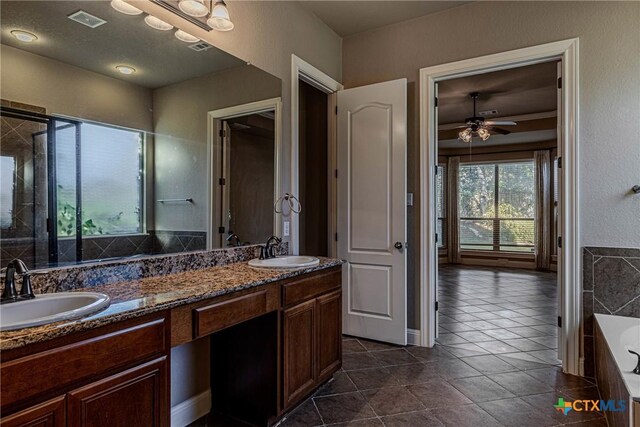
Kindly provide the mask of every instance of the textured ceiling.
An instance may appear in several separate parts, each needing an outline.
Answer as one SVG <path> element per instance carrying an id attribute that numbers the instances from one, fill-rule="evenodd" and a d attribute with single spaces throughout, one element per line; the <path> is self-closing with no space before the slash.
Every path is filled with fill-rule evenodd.
<path id="1" fill-rule="evenodd" d="M 437 12 L 464 4 L 470 1 L 336 1 L 307 1 L 301 0 L 300 3 L 314 14 L 339 35 L 343 37 Z"/>
<path id="2" fill-rule="evenodd" d="M 133 16 L 124 15 L 112 9 L 108 1 L 2 1 L 0 5 L 1 43 L 99 73 L 150 88 L 155 88 L 246 64 L 241 60 L 214 47 L 202 52 L 197 52 L 189 48 L 189 44 L 176 39 L 173 31 L 158 31 L 147 26 L 144 21 L 144 14 Z M 108 22 L 94 29 L 69 20 L 67 16 L 79 10 L 83 10 Z M 38 41 L 29 44 L 17 41 L 9 32 L 18 28 L 38 35 Z M 138 70 L 135 74 L 126 76 L 116 71 L 114 67 L 120 64 L 130 65 Z"/>

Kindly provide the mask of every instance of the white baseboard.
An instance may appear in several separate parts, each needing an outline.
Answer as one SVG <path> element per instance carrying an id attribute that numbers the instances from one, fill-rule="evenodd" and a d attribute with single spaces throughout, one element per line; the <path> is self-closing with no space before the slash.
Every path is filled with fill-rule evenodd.
<path id="1" fill-rule="evenodd" d="M 414 329 L 409 329 L 408 327 L 407 332 L 407 344 L 417 346 L 421 345 L 420 340 L 420 330 Z"/>
<path id="2" fill-rule="evenodd" d="M 176 405 L 171 408 L 171 427 L 185 427 L 191 423 L 208 414 L 211 408 L 211 390 L 207 390 Z"/>

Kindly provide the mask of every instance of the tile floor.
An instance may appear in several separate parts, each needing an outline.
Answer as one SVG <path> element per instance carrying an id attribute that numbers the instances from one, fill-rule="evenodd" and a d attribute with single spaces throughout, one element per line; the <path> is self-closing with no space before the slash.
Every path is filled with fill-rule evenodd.
<path id="1" fill-rule="evenodd" d="M 348 426 L 426 427 L 430 426 L 481 427 L 500 426 L 536 427 L 562 425 L 607 427 L 606 421 L 600 413 L 572 411 L 566 416 L 552 408 L 560 396 L 566 400 L 599 398 L 597 387 L 587 379 L 563 374 L 557 365 L 555 332 L 555 275 L 521 270 L 478 268 L 460 268 L 445 266 L 440 271 L 440 337 L 435 348 L 400 347 L 349 337 L 343 339 L 343 367 L 332 380 L 292 412 L 280 425 L 284 427 Z"/>

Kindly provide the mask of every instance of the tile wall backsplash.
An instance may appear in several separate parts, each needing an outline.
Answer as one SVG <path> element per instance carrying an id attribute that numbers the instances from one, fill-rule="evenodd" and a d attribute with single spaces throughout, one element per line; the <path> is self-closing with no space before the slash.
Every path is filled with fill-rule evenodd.
<path id="1" fill-rule="evenodd" d="M 632 317 L 640 317 L 640 248 L 620 248 L 587 247 L 583 249 L 583 292 L 584 346 L 583 350 L 585 375 L 589 377 L 594 377 L 594 325 L 593 314 L 598 313 Z"/>

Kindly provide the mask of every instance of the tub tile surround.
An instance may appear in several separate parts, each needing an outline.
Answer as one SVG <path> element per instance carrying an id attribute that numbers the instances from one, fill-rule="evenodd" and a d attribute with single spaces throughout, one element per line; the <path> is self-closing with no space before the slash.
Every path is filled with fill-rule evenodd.
<path id="1" fill-rule="evenodd" d="M 640 248 L 625 248 L 583 247 L 583 340 L 584 376 L 595 377 L 594 324 L 594 313 L 640 318 Z"/>

